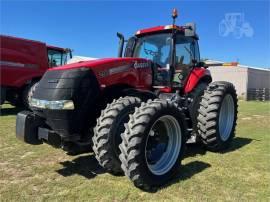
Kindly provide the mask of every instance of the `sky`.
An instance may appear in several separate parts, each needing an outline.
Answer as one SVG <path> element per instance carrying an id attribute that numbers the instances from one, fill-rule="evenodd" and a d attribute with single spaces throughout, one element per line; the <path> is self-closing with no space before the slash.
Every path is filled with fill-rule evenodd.
<path id="1" fill-rule="evenodd" d="M 49 0 L 45 1 L 26 1 L 0 0 L 0 34 L 9 35 L 42 41 L 55 46 L 70 48 L 74 50 L 74 55 L 102 58 L 107 57 L 116 57 L 118 48 L 118 39 L 115 32 L 120 32 L 124 34 L 126 38 L 132 36 L 137 30 L 160 25 L 167 25 L 172 23 L 171 12 L 173 8 L 177 8 L 179 13 L 177 20 L 177 25 L 183 25 L 189 22 L 195 22 L 197 26 L 197 32 L 200 38 L 199 42 L 200 46 L 201 57 L 204 58 L 228 62 L 237 61 L 245 65 L 257 67 L 270 68 L 270 1 L 174 1 L 72 1 L 53 1 Z"/>

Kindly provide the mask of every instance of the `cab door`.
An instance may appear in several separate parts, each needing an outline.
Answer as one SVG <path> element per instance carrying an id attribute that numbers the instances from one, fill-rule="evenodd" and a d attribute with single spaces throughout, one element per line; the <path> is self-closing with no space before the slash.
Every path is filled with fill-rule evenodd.
<path id="1" fill-rule="evenodd" d="M 200 61 L 199 49 L 197 40 L 191 37 L 187 37 L 180 35 L 179 34 L 176 38 L 175 47 L 175 71 L 173 79 L 173 84 L 178 86 L 182 88 L 184 84 L 194 65 L 194 62 L 199 61 Z"/>

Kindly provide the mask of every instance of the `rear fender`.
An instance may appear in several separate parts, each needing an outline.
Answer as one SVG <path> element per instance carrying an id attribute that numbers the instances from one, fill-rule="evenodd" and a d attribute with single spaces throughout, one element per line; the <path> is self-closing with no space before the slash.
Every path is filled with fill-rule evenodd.
<path id="1" fill-rule="evenodd" d="M 200 81 L 204 80 L 208 83 L 210 83 L 212 80 L 210 72 L 208 69 L 200 68 L 194 68 L 191 72 L 185 84 L 184 89 L 184 93 L 186 94 L 190 92 L 196 87 L 199 82 Z"/>

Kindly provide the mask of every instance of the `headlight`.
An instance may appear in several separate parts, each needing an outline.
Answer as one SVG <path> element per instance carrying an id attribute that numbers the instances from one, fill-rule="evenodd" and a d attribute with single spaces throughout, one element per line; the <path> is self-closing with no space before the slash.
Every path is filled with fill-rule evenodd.
<path id="1" fill-rule="evenodd" d="M 29 103 L 31 107 L 34 107 L 44 109 L 61 110 L 73 110 L 74 108 L 74 104 L 72 100 L 61 100 L 53 101 L 41 100 L 33 98 L 31 100 L 30 98 L 30 103 Z"/>

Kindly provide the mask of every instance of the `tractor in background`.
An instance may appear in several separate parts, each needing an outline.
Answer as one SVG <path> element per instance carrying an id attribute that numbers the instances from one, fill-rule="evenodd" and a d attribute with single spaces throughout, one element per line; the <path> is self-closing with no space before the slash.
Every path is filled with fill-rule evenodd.
<path id="1" fill-rule="evenodd" d="M 1 57 L 0 66 L 1 73 L 0 86 L 1 96 L 0 103 L 1 105 L 6 101 L 10 102 L 12 105 L 17 106 L 29 108 L 28 99 L 31 87 L 35 85 L 41 78 L 46 71 L 51 68 L 64 65 L 67 63 L 68 57 L 72 57 L 70 49 L 62 48 L 48 45 L 42 42 L 31 40 L 15 37 L 0 35 L 1 46 L 0 49 L 0 59 Z"/>

